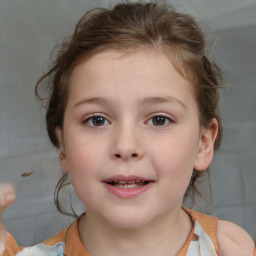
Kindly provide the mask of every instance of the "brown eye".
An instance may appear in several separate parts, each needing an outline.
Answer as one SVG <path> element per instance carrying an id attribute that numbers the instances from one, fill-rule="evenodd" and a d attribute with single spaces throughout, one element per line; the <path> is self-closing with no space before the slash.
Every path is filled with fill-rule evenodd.
<path id="1" fill-rule="evenodd" d="M 84 123 L 88 126 L 96 127 L 97 126 L 103 126 L 107 124 L 109 124 L 109 123 L 106 118 L 105 118 L 101 116 L 92 116 L 94 117 L 90 117 L 86 119 L 83 123 Z"/>
<path id="2" fill-rule="evenodd" d="M 160 125 L 164 125 L 166 121 L 166 118 L 162 116 L 156 116 L 158 117 L 154 117 L 152 120 L 153 124 L 159 126 Z"/>
<path id="3" fill-rule="evenodd" d="M 93 117 L 92 120 L 93 125 L 97 126 L 104 125 L 105 122 L 105 118 L 101 117 Z"/>
<path id="4" fill-rule="evenodd" d="M 150 121 L 146 122 L 150 125 L 155 126 L 163 126 L 168 125 L 168 124 L 173 122 L 170 118 L 165 116 L 159 115 L 157 116 L 155 116 L 148 120 Z"/>

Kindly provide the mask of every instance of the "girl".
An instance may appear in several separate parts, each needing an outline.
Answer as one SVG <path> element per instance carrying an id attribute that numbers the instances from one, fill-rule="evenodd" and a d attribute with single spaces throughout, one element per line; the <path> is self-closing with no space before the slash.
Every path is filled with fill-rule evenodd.
<path id="1" fill-rule="evenodd" d="M 217 110 L 218 100 L 218 88 L 222 86 L 220 70 L 215 63 L 205 55 L 205 41 L 202 31 L 191 16 L 178 13 L 170 6 L 147 3 L 119 3 L 112 9 L 97 9 L 85 14 L 78 23 L 72 37 L 63 43 L 51 68 L 37 83 L 36 91 L 43 81 L 47 80 L 50 96 L 48 100 L 46 118 L 49 137 L 54 146 L 60 149 L 59 161 L 64 174 L 57 186 L 57 190 L 64 186 L 66 174 L 70 175 L 71 182 L 78 197 L 86 208 L 86 214 L 81 215 L 73 224 L 38 246 L 23 250 L 15 242 L 12 236 L 6 233 L 2 225 L 2 249 L 4 256 L 19 255 L 39 255 L 43 251 L 48 255 L 64 255 L 69 256 L 80 255 L 105 256 L 126 255 L 190 256 L 199 255 L 233 255 L 250 256 L 255 254 L 253 241 L 246 232 L 234 224 L 184 208 L 182 204 L 184 197 L 195 192 L 197 179 L 205 174 L 211 162 L 214 150 L 219 147 L 221 139 L 221 121 Z M 1 190 L 1 197 L 0 201 L 2 210 L 14 201 L 14 193 L 9 185 L 5 185 Z M 61 209 L 57 199 L 57 207 Z"/>

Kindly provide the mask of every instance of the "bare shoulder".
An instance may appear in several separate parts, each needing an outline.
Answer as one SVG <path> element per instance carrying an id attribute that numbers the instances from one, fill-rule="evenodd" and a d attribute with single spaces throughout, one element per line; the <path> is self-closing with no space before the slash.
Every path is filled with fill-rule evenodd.
<path id="1" fill-rule="evenodd" d="M 219 220 L 218 222 L 217 229 L 217 238 L 220 254 L 220 256 L 227 256 L 231 255 L 244 256 L 252 256 L 252 255 L 255 245 L 252 239 L 247 232 L 237 225 L 233 223 L 226 221 Z"/>

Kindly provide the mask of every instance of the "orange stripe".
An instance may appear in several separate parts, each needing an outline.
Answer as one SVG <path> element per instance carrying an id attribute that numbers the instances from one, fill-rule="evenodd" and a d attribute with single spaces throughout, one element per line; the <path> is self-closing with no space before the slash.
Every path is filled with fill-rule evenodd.
<path id="1" fill-rule="evenodd" d="M 205 231 L 212 241 L 215 248 L 216 253 L 219 255 L 219 251 L 217 241 L 217 226 L 218 218 L 212 216 L 197 212 L 194 211 L 183 207 L 183 208 L 191 217 L 194 223 L 195 219 L 196 220 L 199 222 L 203 229 Z"/>

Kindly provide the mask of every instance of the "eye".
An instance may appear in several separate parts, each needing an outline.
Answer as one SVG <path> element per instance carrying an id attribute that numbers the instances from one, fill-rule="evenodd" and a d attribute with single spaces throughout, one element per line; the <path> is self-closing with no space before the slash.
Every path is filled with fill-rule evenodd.
<path id="1" fill-rule="evenodd" d="M 173 121 L 168 117 L 161 115 L 157 115 L 153 117 L 148 120 L 147 122 L 149 125 L 158 126 L 164 126 L 170 123 L 173 123 Z"/>
<path id="2" fill-rule="evenodd" d="M 88 126 L 96 127 L 99 126 L 103 126 L 111 123 L 105 118 L 99 115 L 94 115 L 92 116 L 87 118 L 82 122 Z"/>

